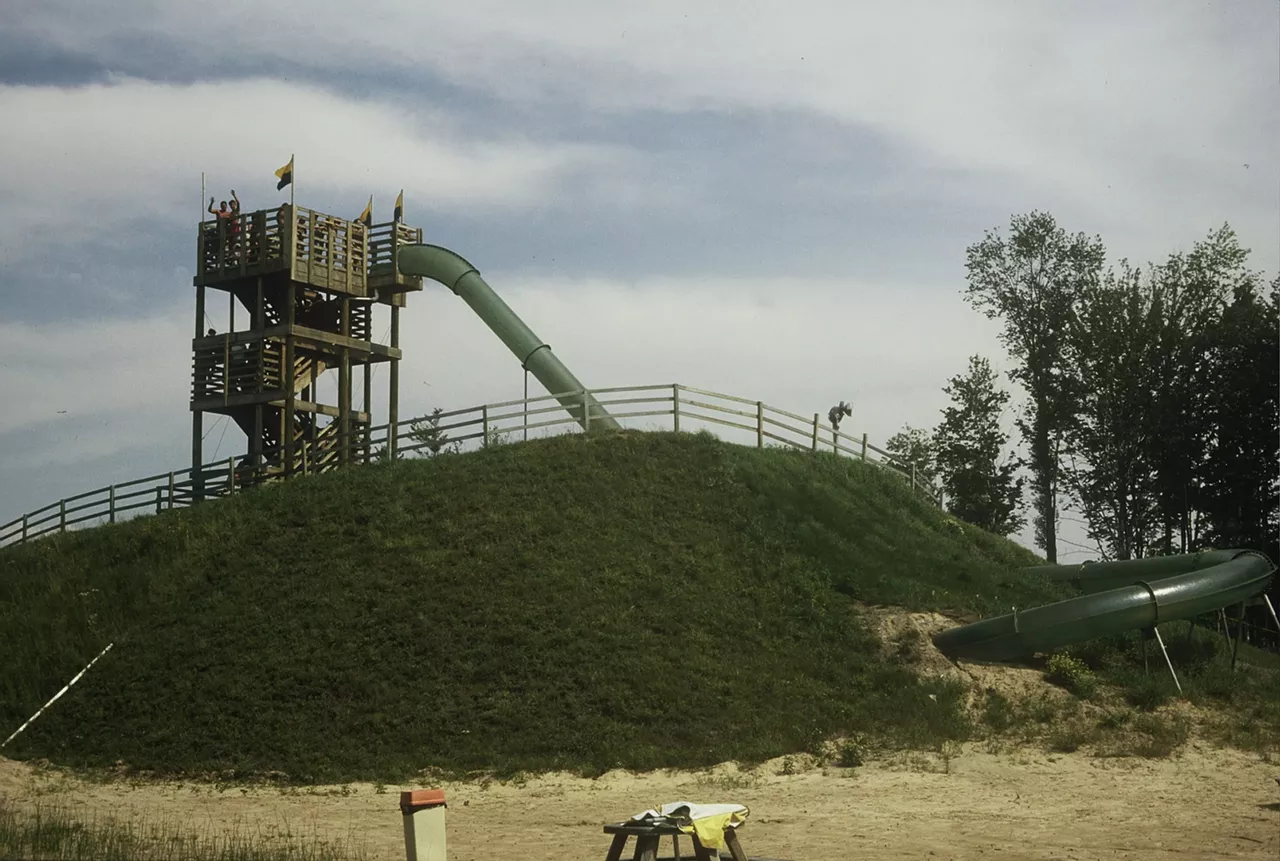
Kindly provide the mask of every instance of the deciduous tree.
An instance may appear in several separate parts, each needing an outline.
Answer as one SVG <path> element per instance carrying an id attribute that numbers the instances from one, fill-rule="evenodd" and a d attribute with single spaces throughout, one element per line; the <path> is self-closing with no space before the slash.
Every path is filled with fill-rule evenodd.
<path id="1" fill-rule="evenodd" d="M 1219 325 L 1227 305 L 1243 290 L 1257 293 L 1258 277 L 1247 268 L 1248 252 L 1226 224 L 1195 245 L 1189 253 L 1171 255 L 1165 263 L 1153 270 L 1153 290 L 1160 304 L 1162 319 L 1159 347 L 1152 359 L 1154 397 L 1150 414 L 1154 422 L 1150 453 L 1154 474 L 1153 492 L 1160 528 L 1156 549 L 1164 553 L 1187 552 L 1196 542 L 1195 513 L 1199 505 L 1198 494 L 1216 419 L 1212 416 L 1211 402 L 1216 386 L 1211 358 L 1215 353 L 1214 342 L 1224 334 Z"/>
<path id="2" fill-rule="evenodd" d="M 893 457 L 898 467 L 909 474 L 914 466 L 916 480 L 934 487 L 937 481 L 936 446 L 931 432 L 925 429 L 915 428 L 908 424 L 904 426 L 902 431 L 890 437 L 886 444 L 885 448 Z"/>
<path id="3" fill-rule="evenodd" d="M 1020 529 L 1026 520 L 1020 515 L 1023 479 L 1015 476 L 1019 465 L 1012 452 L 1005 452 L 1009 436 L 1001 429 L 1000 422 L 1010 395 L 996 386 L 997 376 L 987 359 L 972 355 L 966 373 L 952 378 L 944 389 L 953 402 L 943 410 L 943 418 L 933 435 L 937 466 L 948 508 L 957 517 L 995 534 L 1006 536 Z"/>
<path id="4" fill-rule="evenodd" d="M 1057 561 L 1058 498 L 1064 437 L 1074 415 L 1079 388 L 1070 375 L 1064 356 L 1068 325 L 1076 313 L 1083 290 L 1100 282 L 1105 253 L 1101 238 L 1067 234 L 1048 213 L 1034 212 L 1012 218 L 1007 240 L 993 230 L 967 249 L 967 298 L 975 308 L 1005 324 L 1000 338 L 1017 365 L 1009 375 L 1024 387 L 1029 398 L 1017 424 L 1029 448 L 1027 463 L 1032 475 L 1033 506 L 1037 542 L 1051 562 Z"/>
<path id="5" fill-rule="evenodd" d="M 1109 559 L 1128 559 L 1143 556 L 1156 533 L 1158 514 L 1155 496 L 1155 474 L 1159 445 L 1160 420 L 1155 410 L 1166 357 L 1164 353 L 1165 300 L 1150 276 L 1122 261 L 1118 272 L 1109 272 L 1102 284 L 1087 287 L 1071 326 L 1067 347 L 1070 374 L 1078 383 L 1079 401 L 1065 438 L 1070 463 L 1064 471 L 1064 484 L 1086 518 L 1090 537 L 1099 543 Z"/>
<path id="6" fill-rule="evenodd" d="M 1220 547 L 1250 547 L 1276 554 L 1280 514 L 1280 403 L 1277 390 L 1280 386 L 1280 333 L 1276 332 L 1280 314 L 1280 277 L 1270 284 L 1269 296 L 1249 284 L 1239 284 L 1215 331 L 1210 359 L 1209 416 L 1212 423 L 1199 503 L 1206 520 L 1206 541 Z"/>

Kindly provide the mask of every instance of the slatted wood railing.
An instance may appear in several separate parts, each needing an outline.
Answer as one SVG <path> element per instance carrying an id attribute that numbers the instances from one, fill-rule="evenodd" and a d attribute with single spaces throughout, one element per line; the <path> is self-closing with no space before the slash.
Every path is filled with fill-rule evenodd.
<path id="1" fill-rule="evenodd" d="M 838 453 L 889 469 L 935 504 L 941 505 L 941 491 L 919 479 L 912 467 L 901 464 L 890 452 L 870 443 L 866 434 L 855 435 L 833 429 L 819 414 L 803 416 L 753 400 L 677 384 L 592 389 L 588 392 L 622 425 L 640 430 L 669 429 L 679 432 L 713 427 L 730 431 L 726 441 Z M 79 527 L 112 522 L 141 513 L 155 513 L 238 492 L 247 485 L 270 479 L 279 466 L 255 468 L 242 456 L 203 465 L 198 470 L 182 469 L 108 486 L 62 499 L 0 525 L 0 547 Z M 347 435 L 353 463 L 394 456 L 425 455 L 442 445 L 463 449 L 487 446 L 501 440 L 527 439 L 531 431 L 580 430 L 561 402 L 565 393 L 481 405 L 433 415 L 435 437 L 427 439 L 421 431 L 430 423 L 425 416 L 373 427 L 353 427 Z M 318 436 L 316 449 L 296 464 L 307 471 L 324 471 L 336 465 L 343 442 L 337 425 L 329 425 Z M 567 394 L 585 399 L 585 391 Z"/>

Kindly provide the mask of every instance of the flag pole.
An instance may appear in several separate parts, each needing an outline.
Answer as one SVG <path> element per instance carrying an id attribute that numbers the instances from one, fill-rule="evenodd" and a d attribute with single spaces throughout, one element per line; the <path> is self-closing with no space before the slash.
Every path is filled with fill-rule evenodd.
<path id="1" fill-rule="evenodd" d="M 205 172 L 202 170 L 201 177 L 201 191 L 200 224 L 204 223 L 203 215 L 206 213 L 206 206 L 204 201 L 206 190 L 206 183 Z"/>
<path id="2" fill-rule="evenodd" d="M 290 207 L 291 211 L 294 211 L 294 205 L 296 181 L 296 164 L 294 160 L 295 155 L 291 153 L 291 158 L 290 163 L 291 169 L 290 196 Z"/>

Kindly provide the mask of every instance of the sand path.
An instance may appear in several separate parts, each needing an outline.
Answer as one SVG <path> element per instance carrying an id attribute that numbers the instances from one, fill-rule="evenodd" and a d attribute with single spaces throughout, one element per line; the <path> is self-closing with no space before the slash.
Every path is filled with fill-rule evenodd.
<path id="1" fill-rule="evenodd" d="M 518 784 L 446 783 L 450 860 L 465 861 L 509 857 L 537 861 L 603 860 L 609 842 L 600 825 L 667 801 L 739 802 L 752 808 L 741 835 L 748 854 L 801 861 L 846 861 L 850 859 L 1016 859 L 1020 861 L 1132 859 L 1280 859 L 1280 767 L 1257 756 L 1193 744 L 1171 759 L 1151 760 L 1021 752 L 992 754 L 973 744 L 949 761 L 949 774 L 938 757 L 902 757 L 848 770 L 804 768 L 783 775 L 781 759 L 744 775 L 731 765 L 704 772 L 644 774 L 611 773 L 595 781 L 554 774 Z M 404 787 L 361 785 L 286 790 L 165 783 L 90 783 L 0 758 L 0 797 L 22 804 L 63 800 L 89 814 L 142 815 L 199 829 L 238 827 L 355 839 L 375 861 L 404 858 L 397 792 Z"/>

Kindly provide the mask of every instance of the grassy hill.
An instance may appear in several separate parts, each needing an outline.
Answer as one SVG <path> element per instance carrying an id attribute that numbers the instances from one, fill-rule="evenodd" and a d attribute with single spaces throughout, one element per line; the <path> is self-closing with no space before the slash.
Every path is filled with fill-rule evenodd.
<path id="1" fill-rule="evenodd" d="M 126 766 L 156 773 L 245 777 L 273 773 L 291 781 L 396 780 L 425 768 L 497 770 L 645 768 L 756 760 L 807 749 L 830 735 L 860 733 L 889 745 L 931 745 L 966 733 L 962 688 L 951 682 L 918 679 L 905 664 L 886 662 L 853 601 L 980 615 L 1064 598 L 1063 587 L 1016 573 L 1033 554 L 947 517 L 886 471 L 832 455 L 735 447 L 707 435 L 634 433 L 550 438 L 473 453 L 360 468 L 301 480 L 184 510 L 24 545 L 0 553 L 0 729 L 19 726 L 109 641 L 117 646 L 4 753 L 83 767 Z"/>

